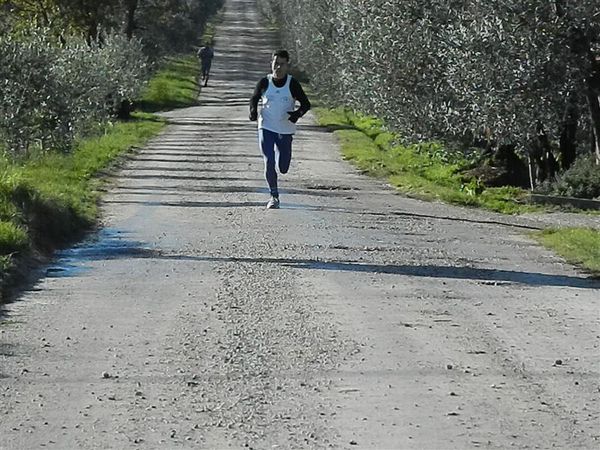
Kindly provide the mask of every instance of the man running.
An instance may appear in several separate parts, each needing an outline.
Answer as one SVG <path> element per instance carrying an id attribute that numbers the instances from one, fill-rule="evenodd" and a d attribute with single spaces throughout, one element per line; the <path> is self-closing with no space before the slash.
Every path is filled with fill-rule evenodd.
<path id="1" fill-rule="evenodd" d="M 290 57 L 286 50 L 278 50 L 272 54 L 272 73 L 259 81 L 250 100 L 250 109 L 249 120 L 254 121 L 258 120 L 258 128 L 259 144 L 265 161 L 265 175 L 270 191 L 271 197 L 266 207 L 270 209 L 278 209 L 280 204 L 277 181 L 276 160 L 281 174 L 287 173 L 291 161 L 293 136 L 296 130 L 296 121 L 310 109 L 311 105 L 299 82 L 288 74 Z M 258 103 L 262 98 L 262 105 L 259 116 L 258 111 Z M 296 109 L 296 101 L 300 102 L 300 107 Z"/>
<path id="2" fill-rule="evenodd" d="M 201 62 L 202 80 L 205 87 L 207 86 L 209 77 L 212 60 L 214 56 L 214 51 L 212 47 L 211 43 L 207 43 L 199 49 L 197 55 Z"/>

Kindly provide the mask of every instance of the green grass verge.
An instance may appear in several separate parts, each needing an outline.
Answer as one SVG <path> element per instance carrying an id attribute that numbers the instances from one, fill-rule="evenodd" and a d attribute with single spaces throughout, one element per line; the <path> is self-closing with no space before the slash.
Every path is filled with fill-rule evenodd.
<path id="1" fill-rule="evenodd" d="M 150 112 L 164 111 L 184 107 L 193 106 L 198 104 L 198 97 L 200 89 L 198 82 L 199 70 L 199 62 L 195 55 L 175 58 L 169 58 L 165 60 L 162 67 L 149 82 L 138 103 L 137 101 L 135 106 L 143 111 Z"/>
<path id="2" fill-rule="evenodd" d="M 527 205 L 523 203 L 527 194 L 525 190 L 510 187 L 494 188 L 485 188 L 472 179 L 465 179 L 460 170 L 468 163 L 465 159 L 457 156 L 449 160 L 442 144 L 434 142 L 408 145 L 401 144 L 398 136 L 385 130 L 383 122 L 375 118 L 363 116 L 341 108 L 333 109 L 318 107 L 314 109 L 320 125 L 332 128 L 339 138 L 343 156 L 367 174 L 386 179 L 401 192 L 411 196 L 427 200 L 440 200 L 455 204 L 479 207 L 503 213 L 511 214 L 543 209 L 537 206 Z"/>
<path id="3" fill-rule="evenodd" d="M 134 113 L 131 120 L 109 124 L 100 133 L 77 142 L 70 154 L 50 152 L 19 163 L 0 156 L 0 280 L 5 280 L 7 272 L 14 267 L 15 258 L 33 252 L 50 250 L 77 237 L 96 223 L 98 211 L 99 188 L 103 182 L 100 175 L 133 147 L 142 145 L 164 128 L 165 122 L 149 112 L 197 104 L 199 88 L 196 82 L 198 67 L 195 55 L 169 60 L 150 82 L 137 106 L 145 111 Z"/>
<path id="4" fill-rule="evenodd" d="M 71 154 L 50 153 L 19 164 L 5 158 L 0 161 L 0 271 L 4 272 L 11 267 L 13 255 L 33 250 L 49 250 L 71 239 L 95 223 L 97 216 L 98 188 L 101 182 L 97 175 L 133 146 L 141 145 L 165 126 L 163 122 L 147 114 L 136 114 L 132 120 L 108 126 L 104 134 L 77 142 Z"/>
<path id="5" fill-rule="evenodd" d="M 559 229 L 550 229 L 532 234 L 537 240 L 547 247 L 553 250 L 569 262 L 580 266 L 588 270 L 596 276 L 600 276 L 600 231 L 587 228 L 563 228 Z"/>

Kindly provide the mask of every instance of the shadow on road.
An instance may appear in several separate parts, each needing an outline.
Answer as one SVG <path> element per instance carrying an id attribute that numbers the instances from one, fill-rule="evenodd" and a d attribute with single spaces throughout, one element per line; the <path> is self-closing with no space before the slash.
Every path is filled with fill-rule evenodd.
<path id="1" fill-rule="evenodd" d="M 533 286 L 544 286 L 569 287 L 587 289 L 600 289 L 600 280 L 596 279 L 528 272 L 456 266 L 422 265 L 395 265 L 373 264 L 355 261 L 283 258 L 260 258 L 200 256 L 173 254 L 164 254 L 159 251 L 146 251 L 135 254 L 128 253 L 123 256 L 138 258 L 148 258 L 162 260 L 172 260 L 223 263 L 238 263 L 251 264 L 256 263 L 281 265 L 297 269 L 382 274 L 429 278 L 442 278 L 478 281 L 507 282 Z M 121 255 L 115 254 L 109 257 L 97 252 L 98 259 L 113 259 Z"/>
<path id="2" fill-rule="evenodd" d="M 160 255 L 160 259 L 190 260 L 206 262 L 226 263 L 230 262 L 241 263 L 261 263 L 280 264 L 291 268 L 317 270 L 399 275 L 416 277 L 508 282 L 534 286 L 544 286 L 571 287 L 589 289 L 600 289 L 600 281 L 592 278 L 585 278 L 528 272 L 467 267 L 427 265 L 418 266 L 408 265 L 391 265 L 371 264 L 353 261 L 334 260 L 326 261 L 317 259 L 269 258 L 212 257 L 198 257 L 182 255 Z"/>
<path id="3" fill-rule="evenodd" d="M 392 211 L 386 212 L 380 212 L 340 207 L 334 207 L 284 202 L 281 206 L 281 210 L 293 210 L 351 214 L 363 216 L 373 216 L 391 218 L 401 216 L 409 218 L 417 218 L 491 225 L 501 226 L 535 231 L 543 229 L 535 226 L 481 219 L 472 219 L 461 217 L 440 216 Z M 257 206 L 264 207 L 264 202 L 171 202 L 152 201 L 154 202 L 137 201 L 108 200 L 104 203 L 127 204 L 138 204 L 154 206 L 187 207 L 217 207 L 221 208 L 228 207 L 252 207 Z M 251 182 L 262 182 L 262 179 L 237 178 L 229 177 L 211 177 L 175 176 L 156 174 L 158 175 L 124 175 L 120 178 L 145 179 L 198 180 L 227 180 Z M 296 189 L 282 189 L 281 194 L 325 197 L 341 197 L 352 199 L 351 193 L 339 193 L 328 190 L 319 191 L 311 188 L 306 190 Z M 226 186 L 228 187 L 204 187 L 196 190 L 200 192 L 229 192 L 233 193 L 240 192 L 266 193 L 266 188 Z"/>
<path id="4" fill-rule="evenodd" d="M 253 158 L 263 160 L 262 156 L 258 154 L 246 153 L 248 154 L 240 153 L 230 153 L 222 154 L 218 152 L 211 153 L 205 152 L 172 152 L 164 151 L 162 152 L 158 151 L 154 152 L 148 151 L 144 152 L 144 156 L 149 156 L 154 157 L 158 156 L 183 157 L 212 157 L 241 158 Z M 185 160 L 181 161 L 177 160 L 168 160 L 171 162 L 188 162 Z M 132 156 L 131 160 L 138 160 L 140 159 Z"/>
<path id="5" fill-rule="evenodd" d="M 111 229 L 107 229 L 80 246 L 62 252 L 56 263 L 48 269 L 47 276 L 75 276 L 87 270 L 85 262 L 118 259 L 143 259 L 198 262 L 203 263 L 274 264 L 301 270 L 331 271 L 344 272 L 382 274 L 415 277 L 513 283 L 530 286 L 544 286 L 567 287 L 586 289 L 600 289 L 599 279 L 529 272 L 460 266 L 389 264 L 375 264 L 362 261 L 331 259 L 272 258 L 264 257 L 206 256 L 164 252 L 159 249 L 150 248 L 141 242 L 127 239 L 126 233 Z M 251 201 L 240 205 L 247 206 L 253 204 Z M 365 257 L 369 257 L 369 252 L 365 251 Z M 214 206 L 222 206 L 219 202 Z M 263 206 L 263 202 L 255 205 Z"/>
<path id="6" fill-rule="evenodd" d="M 237 169 L 231 169 L 225 170 L 221 168 L 217 169 L 205 168 L 200 169 L 183 167 L 143 167 L 137 168 L 133 169 L 124 169 L 121 171 L 125 174 L 129 172 L 137 173 L 142 172 L 153 173 L 158 176 L 163 172 L 167 173 L 169 172 L 182 173 L 189 173 L 191 172 L 196 173 L 200 172 L 204 173 L 221 173 L 225 172 L 230 173 L 247 173 L 247 170 Z"/>
<path id="7" fill-rule="evenodd" d="M 4 359 L 5 358 L 16 357 L 17 353 L 14 345 L 8 343 L 4 343 L 0 342 L 0 358 Z M 6 379 L 11 378 L 10 376 L 5 374 L 1 371 L 2 367 L 0 367 L 0 379 Z M 0 309 L 0 326 L 3 320 L 8 320 L 4 315 L 4 311 Z"/>
<path id="8" fill-rule="evenodd" d="M 198 202 L 184 201 L 180 202 L 156 201 L 139 201 L 117 200 L 108 200 L 103 203 L 114 204 L 138 204 L 148 206 L 173 207 L 193 207 L 200 208 L 204 207 L 213 208 L 232 208 L 255 207 L 264 207 L 266 202 L 224 202 L 216 201 Z"/>
<path id="9" fill-rule="evenodd" d="M 126 179 L 145 180 L 159 179 L 164 180 L 181 180 L 200 181 L 204 180 L 209 181 L 231 181 L 260 182 L 264 181 L 261 179 L 254 179 L 238 177 L 226 177 L 222 176 L 218 177 L 185 176 L 167 175 L 162 174 L 150 175 L 136 175 L 132 174 L 130 175 L 123 175 L 119 176 L 119 179 L 126 180 Z M 232 172 L 228 170 L 227 172 Z"/>
<path id="10" fill-rule="evenodd" d="M 182 186 L 179 188 L 174 187 L 142 186 L 131 187 L 127 186 L 120 187 L 116 185 L 115 189 L 121 193 L 135 195 L 176 195 L 182 192 L 209 193 L 256 193 L 268 195 L 270 191 L 267 187 L 231 185 L 229 186 Z M 325 191 L 287 188 L 279 190 L 284 195 L 298 195 L 320 197 L 336 197 L 344 196 L 348 195 L 344 193 Z M 186 205 L 183 201 L 180 206 L 197 206 L 195 205 Z M 263 202 L 260 206 L 264 206 Z"/>
<path id="11" fill-rule="evenodd" d="M 138 162 L 161 163 L 168 163 L 175 164 L 173 163 L 194 164 L 214 164 L 212 163 L 221 164 L 243 164 L 247 163 L 246 161 L 238 160 L 217 159 L 205 160 L 198 160 L 192 159 L 188 160 L 174 159 L 148 158 L 140 157 L 142 158 L 134 158 Z"/>
<path id="12" fill-rule="evenodd" d="M 395 212 L 391 212 L 392 215 L 397 216 L 404 216 L 412 218 L 425 218 L 438 220 L 453 221 L 470 223 L 483 224 L 487 224 L 504 226 L 508 227 L 525 229 L 534 231 L 541 230 L 542 228 L 534 226 L 525 225 L 512 223 L 507 223 L 493 220 L 475 219 L 471 219 L 460 217 L 439 216 L 422 214 L 415 213 Z"/>
<path id="13" fill-rule="evenodd" d="M 3 357 L 9 357 L 14 355 L 14 351 L 13 348 L 14 348 L 11 344 L 1 343 L 0 344 L 0 356 Z M 1 373 L 0 376 L 1 378 Z"/>

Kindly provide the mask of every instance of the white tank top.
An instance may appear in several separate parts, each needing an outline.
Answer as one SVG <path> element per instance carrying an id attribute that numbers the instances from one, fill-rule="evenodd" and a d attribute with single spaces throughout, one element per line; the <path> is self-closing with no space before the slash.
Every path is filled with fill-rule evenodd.
<path id="1" fill-rule="evenodd" d="M 273 82 L 272 74 L 268 74 L 268 86 L 262 97 L 262 106 L 258 122 L 258 128 L 265 129 L 280 134 L 294 134 L 296 130 L 296 125 L 288 120 L 289 117 L 288 112 L 295 111 L 295 99 L 291 96 L 290 84 L 292 77 L 288 75 L 284 86 L 280 88 L 275 86 Z"/>

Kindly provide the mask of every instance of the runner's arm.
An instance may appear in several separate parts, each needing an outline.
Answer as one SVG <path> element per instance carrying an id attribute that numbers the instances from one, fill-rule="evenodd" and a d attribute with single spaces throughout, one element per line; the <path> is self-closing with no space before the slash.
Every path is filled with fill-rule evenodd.
<path id="1" fill-rule="evenodd" d="M 300 106 L 297 110 L 300 114 L 300 116 L 304 115 L 311 108 L 311 104 L 302 87 L 300 83 L 293 77 L 290 83 L 290 90 L 292 95 L 296 100 L 300 102 Z"/>
<path id="2" fill-rule="evenodd" d="M 268 87 L 268 79 L 265 77 L 258 82 L 255 88 L 252 96 L 250 100 L 249 106 L 250 110 L 249 117 L 251 121 L 257 120 L 258 112 L 258 103 L 263 93 Z"/>
<path id="3" fill-rule="evenodd" d="M 300 102 L 300 107 L 294 111 L 288 112 L 290 122 L 296 123 L 311 107 L 310 101 L 308 99 L 300 83 L 292 77 L 290 84 L 290 90 L 292 95 L 294 99 Z"/>

